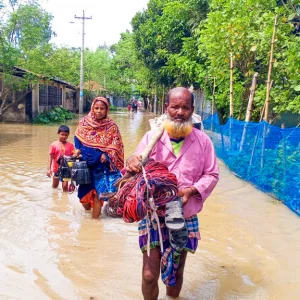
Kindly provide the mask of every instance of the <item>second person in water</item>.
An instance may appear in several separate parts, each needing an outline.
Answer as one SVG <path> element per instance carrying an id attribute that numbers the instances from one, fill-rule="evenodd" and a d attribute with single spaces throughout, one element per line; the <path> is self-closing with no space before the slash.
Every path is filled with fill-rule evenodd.
<path id="1" fill-rule="evenodd" d="M 110 170 L 112 166 L 120 170 L 124 167 L 124 147 L 120 132 L 116 123 L 108 117 L 109 105 L 109 101 L 103 97 L 96 97 L 93 102 L 89 114 L 81 119 L 75 133 L 74 141 L 76 150 L 75 153 L 77 156 L 82 155 L 82 159 L 86 161 L 91 173 L 92 182 L 89 184 L 79 185 L 78 196 L 84 208 L 87 210 L 93 209 L 92 214 L 92 218 L 98 218 L 101 213 L 101 209 L 103 205 L 103 200 L 99 198 L 96 189 L 97 184 L 95 174 L 103 171 Z"/>

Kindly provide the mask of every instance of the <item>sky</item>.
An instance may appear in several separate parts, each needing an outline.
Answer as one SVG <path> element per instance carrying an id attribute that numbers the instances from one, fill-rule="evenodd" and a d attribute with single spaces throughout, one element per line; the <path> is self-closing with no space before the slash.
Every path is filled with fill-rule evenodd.
<path id="1" fill-rule="evenodd" d="M 81 47 L 82 39 L 82 21 L 73 17 L 75 16 L 82 17 L 84 9 L 86 17 L 92 17 L 92 20 L 85 20 L 85 48 L 89 48 L 95 50 L 97 46 L 105 44 L 109 46 L 119 41 L 121 33 L 126 31 L 126 29 L 131 30 L 130 22 L 132 18 L 137 12 L 147 8 L 147 4 L 149 0 L 41 0 L 42 7 L 53 15 L 52 28 L 57 36 L 51 40 L 59 46 L 64 45 L 70 47 Z M 69 22 L 74 22 L 73 24 Z"/>

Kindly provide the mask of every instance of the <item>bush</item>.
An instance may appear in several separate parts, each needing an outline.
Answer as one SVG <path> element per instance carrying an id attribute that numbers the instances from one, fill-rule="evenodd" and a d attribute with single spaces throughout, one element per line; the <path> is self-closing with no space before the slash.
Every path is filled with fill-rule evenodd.
<path id="1" fill-rule="evenodd" d="M 74 119 L 75 116 L 73 112 L 67 110 L 61 107 L 56 107 L 50 110 L 51 111 L 44 112 L 40 114 L 35 118 L 34 118 L 32 122 L 35 124 L 47 124 L 65 121 L 65 120 L 69 120 Z"/>

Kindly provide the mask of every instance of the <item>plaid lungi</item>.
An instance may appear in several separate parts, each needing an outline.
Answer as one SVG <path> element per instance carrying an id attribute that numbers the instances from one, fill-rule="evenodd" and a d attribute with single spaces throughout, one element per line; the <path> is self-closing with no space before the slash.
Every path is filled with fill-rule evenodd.
<path id="1" fill-rule="evenodd" d="M 179 266 L 180 256 L 181 252 L 175 251 L 171 246 L 169 242 L 169 231 L 164 222 L 164 218 L 160 218 L 160 226 L 162 235 L 163 245 L 163 250 L 161 262 L 161 274 L 163 282 L 168 286 L 172 286 L 176 285 L 176 272 Z M 197 214 L 185 219 L 188 232 L 188 241 L 183 250 L 192 253 L 196 251 L 198 244 L 198 240 L 200 240 L 200 235 Z M 138 226 L 139 236 L 139 245 L 142 252 L 146 251 L 147 247 L 148 235 L 146 223 L 147 222 L 146 218 L 139 222 Z M 160 247 L 158 227 L 155 220 L 149 223 L 150 239 L 150 249 L 154 249 L 156 247 Z"/>

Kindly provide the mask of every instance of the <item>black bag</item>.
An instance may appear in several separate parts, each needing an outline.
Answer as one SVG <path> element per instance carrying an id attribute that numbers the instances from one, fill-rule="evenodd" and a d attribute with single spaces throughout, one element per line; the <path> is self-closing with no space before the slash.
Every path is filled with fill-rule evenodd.
<path id="1" fill-rule="evenodd" d="M 68 164 L 69 161 L 72 161 L 72 157 L 66 156 L 61 156 L 57 161 L 58 164 L 60 165 L 58 170 L 59 178 L 63 179 L 62 180 L 62 181 L 66 180 L 70 180 L 71 178 L 71 169 L 69 165 Z"/>
<path id="2" fill-rule="evenodd" d="M 71 177 L 74 182 L 76 182 L 76 185 L 87 184 L 91 183 L 91 174 L 86 161 L 76 161 L 78 162 L 74 162 L 73 165 L 71 173 Z"/>

